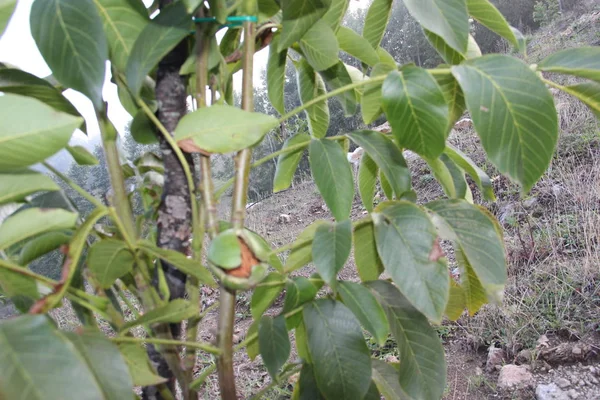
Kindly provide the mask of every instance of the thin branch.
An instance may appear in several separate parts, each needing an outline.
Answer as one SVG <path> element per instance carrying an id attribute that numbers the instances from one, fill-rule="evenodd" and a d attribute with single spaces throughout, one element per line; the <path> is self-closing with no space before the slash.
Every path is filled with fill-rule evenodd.
<path id="1" fill-rule="evenodd" d="M 118 337 L 114 337 L 109 339 L 117 343 L 127 342 L 132 343 L 148 343 L 161 345 L 184 346 L 201 350 L 211 354 L 219 355 L 221 352 L 221 350 L 210 344 L 201 342 L 196 342 L 175 340 L 171 339 L 151 338 Z"/>
<path id="2" fill-rule="evenodd" d="M 97 207 L 104 207 L 104 204 L 98 199 L 90 194 L 72 180 L 53 167 L 53 166 L 46 162 L 44 162 L 41 164 L 62 180 L 79 194 Z"/>

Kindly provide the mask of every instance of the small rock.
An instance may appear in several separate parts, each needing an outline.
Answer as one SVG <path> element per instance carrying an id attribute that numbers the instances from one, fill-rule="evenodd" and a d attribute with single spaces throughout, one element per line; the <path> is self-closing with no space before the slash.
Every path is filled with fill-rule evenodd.
<path id="1" fill-rule="evenodd" d="M 560 377 L 555 380 L 556 385 L 557 385 L 559 388 L 564 389 L 570 386 L 571 383 L 566 378 Z"/>
<path id="2" fill-rule="evenodd" d="M 532 374 L 524 367 L 511 364 L 504 365 L 500 371 L 497 385 L 499 389 L 509 390 L 514 389 L 521 389 L 529 387 L 533 387 L 535 383 Z"/>
<path id="3" fill-rule="evenodd" d="M 499 348 L 497 348 L 492 345 L 489 349 L 486 364 L 486 372 L 493 372 L 496 367 L 501 365 L 504 357 L 503 350 Z"/>
<path id="4" fill-rule="evenodd" d="M 475 370 L 475 375 L 477 376 L 481 376 L 483 375 L 483 371 L 480 367 L 476 367 Z"/>
<path id="5" fill-rule="evenodd" d="M 532 361 L 532 354 L 531 350 L 527 349 L 523 349 L 517 354 L 516 361 L 520 364 L 526 364 Z"/>
<path id="6" fill-rule="evenodd" d="M 537 346 L 538 348 L 543 347 L 549 347 L 549 340 L 547 336 L 545 335 L 543 335 L 539 337 L 537 341 Z"/>
<path id="7" fill-rule="evenodd" d="M 553 383 L 551 383 L 546 385 L 542 384 L 538 385 L 536 389 L 536 400 L 568 400 L 569 396 L 563 391 Z"/>
<path id="8" fill-rule="evenodd" d="M 585 386 L 585 382 L 583 380 L 579 380 L 578 382 L 578 386 L 582 387 Z"/>
<path id="9" fill-rule="evenodd" d="M 580 396 L 578 392 L 574 389 L 572 389 L 568 391 L 568 394 L 569 398 L 574 399 L 578 399 Z"/>
<path id="10" fill-rule="evenodd" d="M 580 347 L 576 345 L 577 346 L 573 346 L 572 351 L 573 354 L 576 355 L 580 355 L 582 354 L 582 350 L 581 347 Z"/>
<path id="11" fill-rule="evenodd" d="M 532 197 L 522 202 L 524 208 L 526 209 L 530 209 L 536 205 L 538 201 L 537 197 Z"/>
<path id="12" fill-rule="evenodd" d="M 598 385 L 599 383 L 598 379 L 593 376 L 591 376 L 589 380 L 591 384 Z"/>
<path id="13" fill-rule="evenodd" d="M 395 356 L 391 354 L 390 354 L 385 357 L 385 361 L 388 363 L 399 363 L 399 359 Z"/>

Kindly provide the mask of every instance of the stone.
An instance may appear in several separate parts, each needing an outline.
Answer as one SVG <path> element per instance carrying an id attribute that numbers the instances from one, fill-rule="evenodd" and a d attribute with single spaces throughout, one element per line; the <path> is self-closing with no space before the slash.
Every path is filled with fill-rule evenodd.
<path id="1" fill-rule="evenodd" d="M 502 349 L 497 348 L 492 345 L 489 349 L 486 364 L 486 368 L 485 368 L 487 372 L 493 372 L 497 366 L 501 366 L 504 359 L 504 354 Z"/>
<path id="2" fill-rule="evenodd" d="M 523 207 L 526 209 L 530 209 L 534 207 L 537 203 L 538 202 L 537 197 L 532 197 L 524 201 L 523 202 Z"/>
<path id="3" fill-rule="evenodd" d="M 580 395 L 575 389 L 572 389 L 568 391 L 568 395 L 570 399 L 577 399 L 581 396 Z"/>
<path id="4" fill-rule="evenodd" d="M 554 383 L 548 384 L 541 384 L 536 387 L 536 392 L 535 392 L 537 400 L 569 400 L 569 396 Z"/>
<path id="5" fill-rule="evenodd" d="M 599 383 L 598 379 L 593 376 L 590 376 L 589 382 L 592 384 L 596 385 L 600 384 Z"/>
<path id="6" fill-rule="evenodd" d="M 531 350 L 527 349 L 523 349 L 517 354 L 516 359 L 517 363 L 522 364 L 526 364 L 531 362 L 533 358 Z"/>
<path id="7" fill-rule="evenodd" d="M 571 384 L 569 380 L 563 377 L 560 377 L 555 380 L 556 385 L 560 388 L 563 389 L 564 389 L 570 386 Z"/>
<path id="8" fill-rule="evenodd" d="M 526 368 L 512 364 L 504 365 L 500 371 L 497 385 L 499 389 L 504 390 L 522 389 L 530 387 L 534 387 L 535 383 L 532 375 Z"/>

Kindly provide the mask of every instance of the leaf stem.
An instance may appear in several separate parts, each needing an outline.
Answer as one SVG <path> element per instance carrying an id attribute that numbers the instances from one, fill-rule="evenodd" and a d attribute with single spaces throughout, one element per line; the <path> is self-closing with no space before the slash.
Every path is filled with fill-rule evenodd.
<path id="1" fill-rule="evenodd" d="M 172 339 L 152 338 L 143 338 L 127 337 L 122 336 L 118 337 L 114 337 L 109 339 L 117 343 L 121 343 L 125 342 L 132 343 L 146 343 L 162 345 L 183 346 L 200 350 L 204 351 L 208 353 L 217 355 L 221 353 L 221 350 L 210 344 L 202 342 L 182 341 Z"/>
<path id="2" fill-rule="evenodd" d="M 98 199 L 90 194 L 84 189 L 72 180 L 65 175 L 60 172 L 47 162 L 43 161 L 42 165 L 62 180 L 84 198 L 93 204 L 97 207 L 105 207 L 101 200 Z"/>

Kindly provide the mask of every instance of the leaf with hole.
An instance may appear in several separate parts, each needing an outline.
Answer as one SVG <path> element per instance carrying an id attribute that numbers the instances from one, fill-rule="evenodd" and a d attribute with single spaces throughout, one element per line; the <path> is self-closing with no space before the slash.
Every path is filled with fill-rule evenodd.
<path id="1" fill-rule="evenodd" d="M 317 74 L 304 58 L 299 61 L 294 63 L 296 70 L 297 83 L 301 101 L 304 104 L 326 93 L 325 83 L 319 74 Z M 323 100 L 307 108 L 305 111 L 308 120 L 309 130 L 312 136 L 317 138 L 321 138 L 325 137 L 329 125 L 330 119 L 329 109 L 327 100 Z"/>
<path id="2" fill-rule="evenodd" d="M 253 291 L 250 307 L 251 307 L 251 313 L 254 320 L 258 320 L 271 305 L 280 294 L 282 291 L 286 283 L 285 277 L 279 273 L 275 272 L 271 272 Z"/>
<path id="3" fill-rule="evenodd" d="M 372 291 L 386 312 L 392 333 L 397 343 L 400 356 L 400 364 L 398 373 L 400 386 L 406 394 L 412 398 L 428 400 L 438 400 L 442 398 L 446 383 L 446 364 L 444 350 L 436 332 L 430 325 L 426 317 L 413 307 L 410 303 L 391 283 L 384 281 L 375 281 L 366 284 Z"/>
<path id="4" fill-rule="evenodd" d="M 285 114 L 284 95 L 285 73 L 287 58 L 287 48 L 280 52 L 278 50 L 278 45 L 280 38 L 280 34 L 275 34 L 269 48 L 269 53 L 267 65 L 267 93 L 272 105 L 281 115 Z M 238 28 L 235 32 L 240 32 Z"/>
<path id="5" fill-rule="evenodd" d="M 543 71 L 550 72 L 562 73 L 576 76 L 593 80 L 600 83 L 600 47 L 585 47 L 573 48 L 562 50 L 548 56 L 539 63 L 538 68 Z"/>
<path id="6" fill-rule="evenodd" d="M 365 19 L 363 31 L 363 36 L 372 47 L 373 49 L 377 49 L 379 46 L 388 24 L 392 8 L 393 0 L 374 0 L 367 12 Z"/>
<path id="7" fill-rule="evenodd" d="M 0 99 L 0 118 L 3 122 L 3 127 L 0 133 L 0 172 L 10 171 L 29 166 L 44 160 L 63 148 L 66 147 L 74 130 L 82 124 L 82 118 L 59 112 L 47 105 L 35 99 L 13 94 L 4 94 Z M 35 114 L 35 118 L 30 117 Z"/>
<path id="8" fill-rule="evenodd" d="M 279 43 L 278 51 L 282 51 L 301 39 L 308 30 L 324 16 L 331 4 L 331 0 L 281 0 L 281 7 L 283 12 L 282 19 L 281 39 Z"/>
<path id="9" fill-rule="evenodd" d="M 299 43 L 304 56 L 310 65 L 317 71 L 323 71 L 335 65 L 338 61 L 338 56 L 339 48 L 336 36 L 332 29 L 323 21 L 318 21 L 304 34 Z"/>
<path id="10" fill-rule="evenodd" d="M 114 239 L 104 239 L 93 244 L 90 249 L 87 261 L 88 267 L 91 272 L 98 283 L 102 288 L 110 288 L 115 282 L 115 280 L 132 271 L 134 264 L 134 256 L 123 241 Z"/>
<path id="11" fill-rule="evenodd" d="M 273 186 L 273 192 L 276 193 L 288 189 L 291 185 L 297 168 L 306 148 L 309 144 L 310 140 L 310 135 L 299 133 L 287 139 L 282 146 L 282 150 L 295 146 L 305 144 L 296 150 L 283 154 L 279 155 L 276 168 Z"/>
<path id="12" fill-rule="evenodd" d="M 277 380 L 277 375 L 279 370 L 289 358 L 291 346 L 286 327 L 284 315 L 275 317 L 263 316 L 260 320 L 258 331 L 258 337 L 260 353 L 267 369 L 273 380 Z"/>
<path id="13" fill-rule="evenodd" d="M 382 99 L 382 82 L 377 82 L 373 83 L 365 84 L 362 94 L 361 103 L 361 111 L 364 123 L 366 124 L 372 124 L 382 113 L 382 107 L 381 103 Z M 371 71 L 370 78 L 378 76 L 387 75 L 392 71 L 396 70 L 395 62 L 393 66 L 386 63 L 377 63 Z"/>
<path id="14" fill-rule="evenodd" d="M 379 56 L 368 40 L 351 29 L 343 26 L 341 26 L 336 34 L 340 49 L 364 63 L 370 66 L 375 66 L 379 61 Z"/>
<path id="15" fill-rule="evenodd" d="M 487 55 L 452 67 L 452 72 L 462 88 L 473 123 L 481 139 L 482 144 L 489 158 L 500 171 L 521 184 L 524 192 L 528 192 L 545 171 L 550 163 L 558 138 L 558 129 L 557 116 L 552 96 L 536 74 L 525 63 L 512 57 L 501 55 Z"/>
<path id="16" fill-rule="evenodd" d="M 30 195 L 40 191 L 56 191 L 61 189 L 49 176 L 27 169 L 27 170 L 14 171 L 9 173 L 0 173 L 0 205 L 13 202 L 23 202 Z"/>
<path id="17" fill-rule="evenodd" d="M 313 242 L 312 250 L 313 254 L 313 261 L 319 274 L 320 274 L 323 280 L 331 286 L 335 285 L 338 273 L 342 268 L 349 257 L 352 245 L 352 222 L 348 219 L 343 221 L 326 225 L 322 225 L 316 230 Z"/>
<path id="18" fill-rule="evenodd" d="M 401 151 L 396 144 L 383 134 L 379 132 L 366 130 L 349 133 L 348 136 L 368 154 L 370 158 L 374 160 L 378 167 L 383 172 L 398 198 L 411 189 L 411 179 L 410 172 Z"/>
<path id="19" fill-rule="evenodd" d="M 438 200 L 425 205 L 433 214 L 433 221 L 437 226 L 441 237 L 456 242 L 456 248 L 464 253 L 466 261 L 471 266 L 489 297 L 493 299 L 500 299 L 507 277 L 505 254 L 501 231 L 499 225 L 486 209 L 480 206 L 474 205 L 462 200 Z"/>
<path id="20" fill-rule="evenodd" d="M 133 386 L 127 367 L 116 346 L 99 334 L 85 334 L 77 339 L 75 334 L 66 334 L 57 330 L 45 315 L 27 315 L 0 322 L 0 396 L 4 398 L 17 399 L 27 394 L 26 399 L 70 398 L 89 399 L 122 399 L 131 397 Z M 61 374 L 48 374 L 59 365 Z"/>
<path id="21" fill-rule="evenodd" d="M 139 1 L 131 0 L 94 0 L 95 5 L 100 15 L 108 43 L 111 63 L 122 73 L 126 72 L 127 62 L 135 43 L 141 33 L 149 22 L 148 14 L 144 6 Z"/>
<path id="22" fill-rule="evenodd" d="M 133 327 L 140 325 L 150 325 L 158 323 L 177 323 L 189 318 L 196 316 L 199 314 L 198 306 L 192 304 L 188 301 L 183 299 L 175 299 L 161 306 L 159 306 L 145 313 L 135 320 L 125 323 L 121 328 L 121 332 L 128 330 Z"/>
<path id="23" fill-rule="evenodd" d="M 308 344 L 313 363 L 314 372 L 319 390 L 326 399 L 338 399 L 342 398 L 347 400 L 362 399 L 368 391 L 371 380 L 371 361 L 369 351 L 365 343 L 360 326 L 349 309 L 341 303 L 326 299 L 319 299 L 305 306 L 302 314 L 307 331 Z"/>
<path id="24" fill-rule="evenodd" d="M 382 105 L 392 128 L 392 132 L 399 146 L 412 150 L 418 154 L 428 158 L 434 158 L 439 156 L 445 147 L 446 133 L 449 112 L 447 103 L 441 90 L 434 78 L 426 70 L 410 66 L 398 71 L 391 72 L 383 83 L 382 90 Z"/>
<path id="25" fill-rule="evenodd" d="M 188 35 L 192 26 L 192 21 L 187 13 L 183 2 L 177 2 L 172 5 L 163 9 L 157 17 L 149 22 L 139 34 L 132 47 L 126 68 L 126 76 L 127 82 L 132 93 L 136 96 L 139 94 L 146 76 L 170 50 L 171 50 L 183 39 Z"/>
<path id="26" fill-rule="evenodd" d="M 254 145 L 260 141 L 268 131 L 276 127 L 279 123 L 276 118 L 262 113 L 245 111 L 235 107 L 226 105 L 216 105 L 209 107 L 201 108 L 184 116 L 175 129 L 174 138 L 185 152 L 224 153 L 235 152 Z"/>
<path id="27" fill-rule="evenodd" d="M 354 187 L 352 173 L 350 166 L 347 161 L 343 149 L 338 144 L 333 141 L 323 139 L 321 140 L 312 140 L 309 147 L 309 156 L 311 171 L 316 184 L 325 202 L 337 221 L 342 221 L 348 218 L 351 210 L 354 192 Z"/>
<path id="28" fill-rule="evenodd" d="M 83 146 L 75 145 L 77 146 L 67 146 L 66 148 L 69 153 L 73 158 L 78 165 L 88 166 L 91 165 L 96 165 L 99 163 L 98 159 Z"/>
<path id="29" fill-rule="evenodd" d="M 411 304 L 430 319 L 436 322 L 440 322 L 448 296 L 449 286 L 449 279 L 445 259 L 437 252 L 439 245 L 436 231 L 427 214 L 416 205 L 405 201 L 381 203 L 372 214 L 375 228 L 375 235 L 378 253 L 387 272 Z"/>
<path id="30" fill-rule="evenodd" d="M 60 209 L 50 209 L 30 208 L 16 213 L 2 222 L 0 226 L 0 250 L 3 250 L 30 237 L 47 232 L 74 228 L 78 217 L 77 213 L 67 211 Z"/>
<path id="31" fill-rule="evenodd" d="M 467 49 L 469 30 L 468 14 L 465 0 L 403 0 L 409 12 L 420 24 L 424 28 L 443 38 L 448 44 L 451 47 L 460 53 L 465 53 Z"/>
<path id="32" fill-rule="evenodd" d="M 91 100 L 96 110 L 101 110 L 103 106 L 102 95 L 102 89 L 105 78 L 105 62 L 108 58 L 108 44 L 102 25 L 102 21 L 92 0 L 56 0 L 54 1 L 35 1 L 32 6 L 30 16 L 31 33 L 41 54 L 52 71 L 55 78 L 65 86 L 81 92 Z"/>
<path id="33" fill-rule="evenodd" d="M 361 285 L 350 281 L 341 281 L 339 284 L 339 295 L 344 303 L 354 314 L 363 327 L 372 334 L 379 345 L 383 346 L 387 339 L 389 331 L 389 325 L 384 310 L 368 289 Z"/>
<path id="34" fill-rule="evenodd" d="M 354 253 L 355 261 L 360 279 L 364 282 L 378 279 L 384 269 L 384 267 L 378 254 L 376 244 L 374 226 L 372 222 L 369 222 L 358 226 L 354 231 L 353 238 L 355 248 Z"/>
<path id="35" fill-rule="evenodd" d="M 233 229 L 230 229 L 220 233 L 212 240 L 208 250 L 208 260 L 212 263 L 224 269 L 234 269 L 239 267 L 242 262 L 242 252 L 238 236 Z"/>

